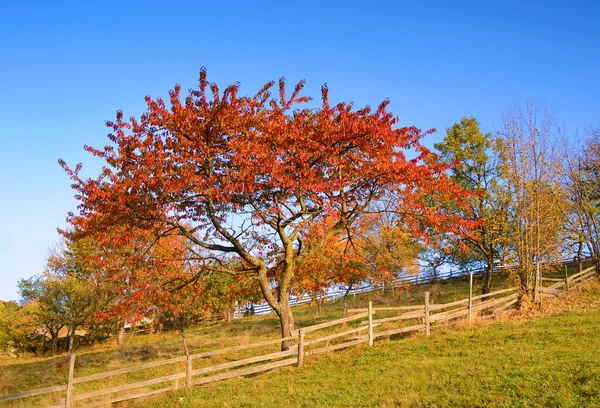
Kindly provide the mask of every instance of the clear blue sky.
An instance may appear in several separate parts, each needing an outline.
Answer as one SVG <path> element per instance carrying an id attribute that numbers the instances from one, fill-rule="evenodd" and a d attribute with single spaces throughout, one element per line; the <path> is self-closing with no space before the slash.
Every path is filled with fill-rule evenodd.
<path id="1" fill-rule="evenodd" d="M 177 82 L 186 89 L 196 85 L 200 66 L 207 66 L 209 79 L 223 85 L 240 80 L 243 92 L 255 92 L 263 83 L 284 75 L 290 82 L 307 79 L 306 93 L 317 96 L 320 84 L 329 83 L 332 100 L 353 100 L 357 105 L 378 104 L 383 98 L 391 98 L 391 110 L 407 125 L 438 129 L 438 133 L 424 142 L 431 145 L 442 137 L 446 128 L 463 116 L 476 115 L 485 131 L 493 131 L 503 109 L 532 97 L 553 106 L 556 119 L 565 120 L 571 129 L 599 125 L 600 7 L 596 2 L 537 1 L 457 2 L 442 1 L 334 2 L 324 0 L 293 2 L 281 6 L 274 2 L 133 2 L 25 1 L 3 2 L 0 20 L 0 299 L 17 299 L 17 280 L 42 272 L 49 246 L 59 238 L 55 228 L 65 226 L 65 214 L 76 206 L 68 178 L 56 162 L 61 157 L 71 164 L 84 162 L 84 174 L 93 175 L 100 165 L 81 149 L 84 144 L 100 147 L 107 143 L 104 121 L 113 118 L 117 108 L 136 116 L 143 112 L 143 95 L 162 96 Z"/>

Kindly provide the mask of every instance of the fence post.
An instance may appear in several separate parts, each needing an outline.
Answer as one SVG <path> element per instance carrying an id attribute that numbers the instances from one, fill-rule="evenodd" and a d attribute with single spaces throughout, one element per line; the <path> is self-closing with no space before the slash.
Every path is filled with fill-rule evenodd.
<path id="1" fill-rule="evenodd" d="M 71 408 L 72 406 L 73 381 L 74 373 L 75 362 L 75 358 L 76 358 L 74 353 L 72 353 L 70 358 L 69 373 L 66 394 L 66 400 L 65 407 L 67 408 Z"/>
<path id="2" fill-rule="evenodd" d="M 564 279 L 566 291 L 567 292 L 569 291 L 568 280 L 568 272 L 567 265 L 565 265 L 565 279 Z"/>
<path id="3" fill-rule="evenodd" d="M 298 330 L 298 368 L 300 368 L 303 366 L 305 341 L 305 330 L 306 329 L 302 328 Z"/>
<path id="4" fill-rule="evenodd" d="M 473 274 L 471 270 L 469 273 L 469 290 L 468 309 L 468 321 L 470 325 L 472 321 L 472 299 L 473 279 Z"/>
<path id="5" fill-rule="evenodd" d="M 372 347 L 373 345 L 373 312 L 372 301 L 369 301 L 368 308 L 368 336 L 369 346 Z"/>
<path id="6" fill-rule="evenodd" d="M 190 389 L 192 385 L 192 356 L 188 354 L 187 358 L 186 375 L 186 386 L 189 390 Z"/>
<path id="7" fill-rule="evenodd" d="M 429 292 L 425 292 L 424 305 L 424 317 L 425 329 L 425 333 L 428 337 L 430 334 L 430 326 L 429 305 L 429 297 L 430 293 Z"/>
<path id="8" fill-rule="evenodd" d="M 543 307 L 543 278 L 542 271 L 540 271 L 539 274 L 539 301 L 540 311 Z"/>

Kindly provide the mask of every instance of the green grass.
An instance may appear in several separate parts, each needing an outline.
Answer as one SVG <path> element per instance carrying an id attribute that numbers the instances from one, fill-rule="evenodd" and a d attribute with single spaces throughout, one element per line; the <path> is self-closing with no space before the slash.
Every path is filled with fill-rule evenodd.
<path id="1" fill-rule="evenodd" d="M 129 407 L 383 407 L 600 407 L 600 337 L 597 330 L 600 325 L 600 290 L 597 285 L 576 295 L 578 310 L 569 310 L 534 320 L 504 320 L 480 326 L 433 330 L 432 336 L 415 335 L 404 339 L 376 342 L 373 348 L 362 346 L 340 352 L 308 357 L 302 369 L 288 367 L 251 378 L 241 378 L 180 392 L 166 394 L 145 400 L 132 401 L 123 405 Z"/>
<path id="2" fill-rule="evenodd" d="M 128 337 L 125 346 L 119 347 L 113 342 L 102 343 L 94 348 L 76 351 L 78 355 L 75 376 L 78 377 L 152 361 L 183 355 L 182 345 L 180 336 L 173 332 L 160 334 L 144 335 Z M 279 337 L 279 322 L 274 314 L 263 316 L 251 317 L 233 321 L 200 325 L 186 330 L 191 353 L 196 353 L 236 345 L 258 342 Z M 46 358 L 12 359 L 0 360 L 0 395 L 18 392 L 65 383 L 68 370 L 67 360 L 64 356 Z M 389 290 L 384 294 L 374 293 L 351 296 L 348 300 L 348 308 L 364 308 L 371 299 L 375 306 L 422 304 L 425 290 L 431 292 L 431 303 L 443 303 L 465 298 L 468 294 L 468 280 L 463 278 L 450 281 L 443 281 L 436 285 L 425 284 L 411 287 L 393 295 Z M 119 376 L 77 386 L 78 393 L 140 381 L 185 370 L 185 363 L 180 363 L 176 367 L 172 365 L 154 368 L 146 371 Z M 342 300 L 324 303 L 321 313 L 317 313 L 317 305 L 296 307 L 294 313 L 297 327 L 304 327 L 339 318 L 343 307 Z M 202 367 L 251 356 L 277 351 L 279 346 L 275 345 L 257 349 L 240 351 L 195 362 L 194 368 Z M 49 396 L 38 397 L 12 402 L 8 406 L 27 407 L 55 403 L 65 396 L 62 392 Z M 509 278 L 495 275 L 492 290 L 515 285 Z M 345 329 L 341 325 L 310 335 L 316 337 Z M 481 285 L 479 276 L 474 282 L 477 294 Z M 352 322 L 349 326 L 358 326 L 360 321 Z M 389 327 L 388 322 L 381 329 Z M 386 317 L 383 313 L 376 317 Z"/>

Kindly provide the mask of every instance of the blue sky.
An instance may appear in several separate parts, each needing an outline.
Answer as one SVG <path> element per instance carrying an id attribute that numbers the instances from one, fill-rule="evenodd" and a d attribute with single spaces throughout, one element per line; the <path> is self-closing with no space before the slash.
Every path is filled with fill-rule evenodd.
<path id="1" fill-rule="evenodd" d="M 377 105 L 383 98 L 391 98 L 391 110 L 405 124 L 439 131 L 424 141 L 429 147 L 443 136 L 445 128 L 464 116 L 476 115 L 485 131 L 493 131 L 504 108 L 531 98 L 553 106 L 556 120 L 566 121 L 570 129 L 599 126 L 600 6 L 595 2 L 534 1 L 470 2 L 427 1 L 359 2 L 301 1 L 281 5 L 276 2 L 134 2 L 21 1 L 3 5 L 0 15 L 0 224 L 0 299 L 18 299 L 17 281 L 43 271 L 48 248 L 59 238 L 55 228 L 65 226 L 65 215 L 76 207 L 69 179 L 56 162 L 61 157 L 71 164 L 84 162 L 84 174 L 94 175 L 100 165 L 81 149 L 84 144 L 100 147 L 108 143 L 104 122 L 121 108 L 128 117 L 143 112 L 143 95 L 162 96 L 177 82 L 185 89 L 196 86 L 200 66 L 207 66 L 210 80 L 222 86 L 240 80 L 243 92 L 252 93 L 269 80 L 284 76 L 290 82 L 307 79 L 306 94 L 317 96 L 321 84 L 328 83 L 332 100 L 352 100 L 358 105 Z"/>

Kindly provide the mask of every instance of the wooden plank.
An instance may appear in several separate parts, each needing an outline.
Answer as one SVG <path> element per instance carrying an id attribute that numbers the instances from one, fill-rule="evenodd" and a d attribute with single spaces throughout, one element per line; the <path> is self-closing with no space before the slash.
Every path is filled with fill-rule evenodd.
<path id="1" fill-rule="evenodd" d="M 192 356 L 187 356 L 186 373 L 186 386 L 188 389 L 191 388 L 191 383 L 193 367 L 192 362 Z"/>
<path id="2" fill-rule="evenodd" d="M 443 304 L 436 304 L 430 305 L 430 311 L 442 310 L 450 307 L 457 306 L 469 303 L 469 299 L 467 298 L 456 301 L 452 302 Z M 509 292 L 519 289 L 516 287 L 510 288 L 489 293 L 489 294 L 472 297 L 472 300 L 477 300 L 486 297 L 495 296 L 495 295 Z"/>
<path id="3" fill-rule="evenodd" d="M 571 281 L 578 278 L 583 275 L 592 272 L 590 271 L 594 271 L 594 266 L 593 266 L 575 274 L 569 276 L 568 280 Z"/>
<path id="4" fill-rule="evenodd" d="M 464 307 L 459 309 L 455 309 L 451 311 L 431 315 L 430 320 L 431 323 L 445 321 L 464 316 L 467 316 L 469 311 L 468 307 Z"/>
<path id="5" fill-rule="evenodd" d="M 577 280 L 581 280 L 587 278 L 587 277 L 596 275 L 595 271 L 591 271 L 581 275 L 574 277 L 574 275 L 568 278 L 568 281 L 569 283 Z"/>
<path id="6" fill-rule="evenodd" d="M 305 334 L 304 329 L 299 329 L 299 339 L 297 353 L 298 351 L 298 359 L 297 357 L 298 368 L 301 368 L 303 365 L 305 346 Z"/>
<path id="7" fill-rule="evenodd" d="M 248 375 L 281 367 L 288 365 L 297 364 L 297 358 L 295 357 L 284 360 L 262 365 L 250 367 L 245 369 L 227 372 L 211 376 L 205 377 L 200 378 L 193 381 L 193 385 L 199 385 L 223 380 L 240 376 Z"/>
<path id="8" fill-rule="evenodd" d="M 415 319 L 419 318 L 423 318 L 425 315 L 424 311 L 416 311 L 418 312 L 413 312 L 402 314 L 400 315 L 387 318 L 378 319 L 374 320 L 374 323 L 380 323 L 396 321 Z M 366 322 L 362 322 L 363 324 Z"/>
<path id="9" fill-rule="evenodd" d="M 547 278 L 543 278 L 542 276 L 542 280 L 544 281 L 557 282 L 564 282 L 564 279 Z"/>
<path id="10" fill-rule="evenodd" d="M 406 333 L 414 331 L 419 331 L 425 329 L 425 325 L 423 324 L 418 324 L 420 325 L 409 326 L 401 328 L 384 331 L 375 333 L 375 337 L 381 337 L 393 335 L 402 333 Z"/>
<path id="11" fill-rule="evenodd" d="M 380 307 L 374 308 L 375 313 L 376 312 L 381 311 L 394 311 L 415 310 L 421 310 L 425 309 L 423 305 L 417 305 L 413 306 L 409 306 L 391 307 Z M 359 310 L 361 309 L 356 309 Z"/>
<path id="12" fill-rule="evenodd" d="M 306 327 L 305 330 L 306 333 L 310 332 L 335 325 L 347 322 L 361 318 L 367 317 L 369 314 L 367 311 L 366 313 L 362 313 L 344 318 L 311 326 Z"/>
<path id="13" fill-rule="evenodd" d="M 76 357 L 74 353 L 72 353 L 70 357 L 70 361 L 68 379 L 66 394 L 66 400 L 65 407 L 67 408 L 71 408 L 72 406 L 73 382 L 74 371 L 75 365 L 75 361 Z"/>
<path id="14" fill-rule="evenodd" d="M 433 311 L 445 309 L 450 307 L 457 306 L 465 304 L 468 304 L 469 300 L 468 297 L 467 299 L 463 299 L 456 301 L 448 303 L 442 304 L 434 304 L 430 305 L 430 311 Z"/>
<path id="15" fill-rule="evenodd" d="M 470 325 L 472 322 L 472 310 L 473 302 L 472 304 L 473 298 L 473 275 L 472 271 L 470 271 L 469 276 L 469 287 L 468 308 L 468 321 Z"/>
<path id="16" fill-rule="evenodd" d="M 387 307 L 376 307 L 372 309 L 376 312 L 385 311 L 400 311 L 409 310 L 407 311 L 414 310 L 423 310 L 423 306 L 421 305 L 414 305 L 413 306 L 409 306 Z M 369 308 L 359 308 L 357 309 L 349 309 L 348 308 L 347 313 L 354 313 L 367 312 Z"/>
<path id="17" fill-rule="evenodd" d="M 555 288 L 547 287 L 542 287 L 542 293 L 544 294 L 548 294 L 556 296 L 560 295 L 562 292 L 559 290 Z"/>
<path id="18" fill-rule="evenodd" d="M 474 306 L 473 309 L 475 311 L 484 310 L 494 306 L 499 305 L 503 303 L 508 302 L 514 299 L 518 298 L 519 294 L 515 293 L 502 298 L 494 299 L 489 301 L 483 302 Z"/>
<path id="19" fill-rule="evenodd" d="M 93 408 L 104 407 L 111 404 L 133 399 L 150 396 L 174 390 L 176 388 L 173 386 L 168 386 L 160 389 L 143 392 L 128 395 L 108 400 L 85 404 L 76 406 L 79 408 Z"/>
<path id="20" fill-rule="evenodd" d="M 449 320 L 463 316 L 468 315 L 468 307 L 461 308 L 449 311 L 436 314 L 431 316 L 431 322 L 439 322 Z M 508 302 L 518 297 L 518 292 L 505 297 L 496 299 L 489 300 L 475 305 L 472 307 L 472 311 L 477 311 L 486 309 L 503 303 Z"/>
<path id="21" fill-rule="evenodd" d="M 436 322 L 448 316 L 452 316 L 458 313 L 466 310 L 468 315 L 468 304 L 467 306 L 463 306 L 458 308 L 443 312 L 434 314 L 430 316 L 431 323 L 432 322 Z"/>
<path id="22" fill-rule="evenodd" d="M 160 377 L 140 382 L 99 390 L 78 395 L 73 396 L 73 401 L 79 401 L 85 399 L 106 395 L 118 392 L 125 391 L 133 389 L 140 388 L 173 380 L 184 378 L 186 377 L 186 373 L 185 372 L 181 373 L 175 374 L 168 376 Z"/>
<path id="23" fill-rule="evenodd" d="M 334 339 L 359 332 L 368 328 L 369 327 L 365 325 L 365 326 L 354 329 L 348 330 L 343 332 L 337 333 L 311 340 L 305 342 L 304 345 L 307 346 L 321 342 L 330 340 Z M 376 327 L 375 323 L 373 326 Z"/>
<path id="24" fill-rule="evenodd" d="M 236 367 L 253 363 L 271 360 L 278 358 L 285 357 L 297 354 L 297 349 L 291 349 L 289 350 L 258 356 L 248 358 L 231 362 L 200 368 L 192 371 L 192 375 L 204 374 L 213 371 L 217 371 Z"/>
<path id="25" fill-rule="evenodd" d="M 424 316 L 425 332 L 426 336 L 430 336 L 430 326 L 431 328 L 430 321 L 429 300 L 429 298 L 430 292 L 425 292 L 424 297 Z"/>
<path id="26" fill-rule="evenodd" d="M 192 355 L 193 358 L 198 358 L 217 355 L 233 351 L 243 350 L 251 348 L 259 347 L 268 345 L 277 344 L 283 342 L 297 339 L 297 331 L 294 331 L 294 335 L 288 337 L 265 341 L 257 343 L 254 343 L 221 349 L 199 353 Z"/>
<path id="27" fill-rule="evenodd" d="M 74 378 L 73 382 L 74 384 L 92 381 L 112 376 L 129 373 L 142 370 L 149 368 L 170 364 L 187 360 L 187 356 L 182 356 L 165 360 L 148 363 L 144 364 L 115 370 L 91 375 L 77 378 Z"/>
<path id="28" fill-rule="evenodd" d="M 575 288 L 587 282 L 595 279 L 596 277 L 594 276 L 592 276 L 580 281 L 573 285 L 568 288 L 572 289 Z"/>
<path id="29" fill-rule="evenodd" d="M 581 285 L 582 284 L 592 280 L 596 279 L 596 276 L 590 276 L 586 278 L 580 281 L 579 281 L 572 286 L 574 288 Z"/>
<path id="30" fill-rule="evenodd" d="M 358 339 L 350 342 L 341 343 L 334 345 L 313 350 L 306 352 L 306 355 L 312 355 L 336 350 L 345 348 L 363 343 L 368 342 L 369 340 L 368 336 L 363 336 Z"/>
<path id="31" fill-rule="evenodd" d="M 476 300 L 488 297 L 493 296 L 504 293 L 506 293 L 517 290 L 519 289 L 516 287 L 512 287 L 514 288 L 510 288 L 493 292 L 486 294 L 475 296 L 471 299 L 474 300 Z"/>
<path id="32" fill-rule="evenodd" d="M 0 401 L 7 401 L 17 399 L 25 398 L 33 396 L 40 395 L 57 392 L 66 391 L 68 385 L 62 385 L 58 386 L 55 386 L 26 391 L 17 393 L 0 396 Z"/>
<path id="33" fill-rule="evenodd" d="M 563 278 L 562 282 L 558 282 L 549 286 L 549 288 L 555 289 L 558 288 L 563 285 L 566 285 L 567 289 L 568 287 L 568 282 L 566 282 Z"/>
<path id="34" fill-rule="evenodd" d="M 369 346 L 372 347 L 373 345 L 374 338 L 373 337 L 373 314 L 372 301 L 369 301 L 368 306 L 368 336 Z"/>

